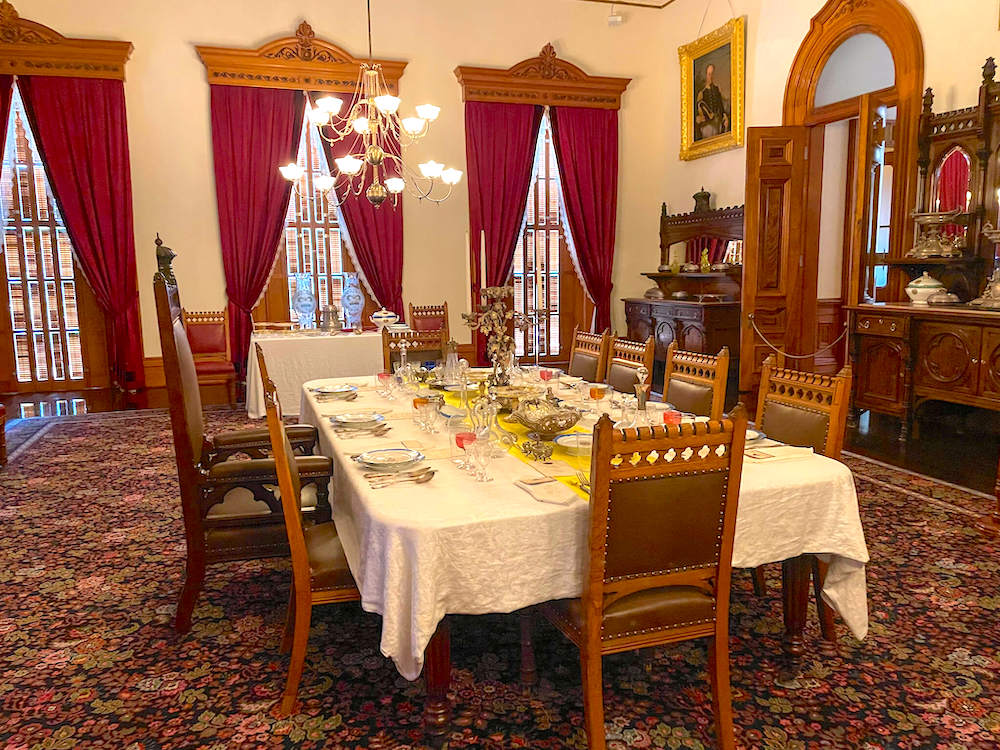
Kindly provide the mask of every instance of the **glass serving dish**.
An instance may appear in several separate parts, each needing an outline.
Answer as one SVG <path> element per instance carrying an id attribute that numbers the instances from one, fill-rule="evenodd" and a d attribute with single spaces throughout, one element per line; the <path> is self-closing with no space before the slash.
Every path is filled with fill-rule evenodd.
<path id="1" fill-rule="evenodd" d="M 562 405 L 557 405 L 543 398 L 536 398 L 521 399 L 517 407 L 510 415 L 510 420 L 525 426 L 530 432 L 529 437 L 535 440 L 544 441 L 553 441 L 556 435 L 569 429 L 578 423 L 582 414 L 576 409 Z"/>

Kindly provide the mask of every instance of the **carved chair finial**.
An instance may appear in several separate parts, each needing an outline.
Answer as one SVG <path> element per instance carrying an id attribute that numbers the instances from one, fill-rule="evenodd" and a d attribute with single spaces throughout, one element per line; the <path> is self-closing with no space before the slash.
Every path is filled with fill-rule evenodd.
<path id="1" fill-rule="evenodd" d="M 176 254 L 173 250 L 164 244 L 158 233 L 155 240 L 157 265 L 158 270 L 154 278 L 162 278 L 167 284 L 176 285 L 176 280 L 172 268 L 172 261 Z"/>
<path id="2" fill-rule="evenodd" d="M 996 66 L 994 58 L 992 57 L 988 57 L 982 69 L 983 73 L 983 83 L 986 84 L 993 83 L 996 71 Z"/>

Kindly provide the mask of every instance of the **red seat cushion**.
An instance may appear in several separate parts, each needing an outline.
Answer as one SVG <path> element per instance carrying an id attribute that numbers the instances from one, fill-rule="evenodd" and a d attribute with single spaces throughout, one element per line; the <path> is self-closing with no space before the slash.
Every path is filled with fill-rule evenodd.
<path id="1" fill-rule="evenodd" d="M 235 374 L 232 363 L 224 361 L 211 360 L 205 361 L 195 361 L 195 368 L 198 375 L 212 375 Z"/>

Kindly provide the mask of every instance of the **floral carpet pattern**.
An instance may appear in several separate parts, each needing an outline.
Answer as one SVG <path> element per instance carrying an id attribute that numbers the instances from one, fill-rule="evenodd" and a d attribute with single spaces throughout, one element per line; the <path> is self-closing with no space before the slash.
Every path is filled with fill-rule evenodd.
<path id="1" fill-rule="evenodd" d="M 178 637 L 170 626 L 183 569 L 184 546 L 168 418 L 161 410 L 68 418 L 36 435 L 0 474 L 0 747 L 16 750 L 43 748 L 126 748 L 133 750 L 260 748 L 421 748 L 422 681 L 406 682 L 378 651 L 380 618 L 349 604 L 316 610 L 297 712 L 284 720 L 272 712 L 283 685 L 288 660 L 278 650 L 290 573 L 284 561 L 243 563 L 211 568 L 191 633 Z M 782 624 L 775 566 L 770 566 L 770 596 L 754 598 L 746 573 L 736 573 L 731 618 L 732 685 L 738 746 L 755 750 L 1000 748 L 1000 545 L 976 533 L 972 520 L 992 507 L 988 498 L 848 455 L 857 482 L 872 562 L 868 569 L 871 631 L 864 643 L 843 632 L 834 654 L 818 648 L 814 614 L 810 612 L 810 649 L 798 690 L 777 687 Z M 585 748 L 577 655 L 569 642 L 542 624 L 536 633 L 540 686 L 526 696 L 519 686 L 519 630 L 516 616 L 455 617 L 453 635 L 455 727 L 450 748 Z M 695 643 L 648 653 L 623 653 L 604 660 L 609 748 L 715 748 L 704 647 Z M 213 430 L 243 425 L 239 412 L 209 411 Z"/>

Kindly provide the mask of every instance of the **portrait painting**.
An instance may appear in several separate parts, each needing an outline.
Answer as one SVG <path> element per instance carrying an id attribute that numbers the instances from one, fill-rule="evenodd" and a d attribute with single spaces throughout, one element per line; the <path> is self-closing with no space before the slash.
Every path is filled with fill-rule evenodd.
<path id="1" fill-rule="evenodd" d="M 681 69 L 681 142 L 680 155 L 682 159 L 691 159 L 743 145 L 744 59 L 745 18 L 734 18 L 726 25 L 679 49 Z"/>

